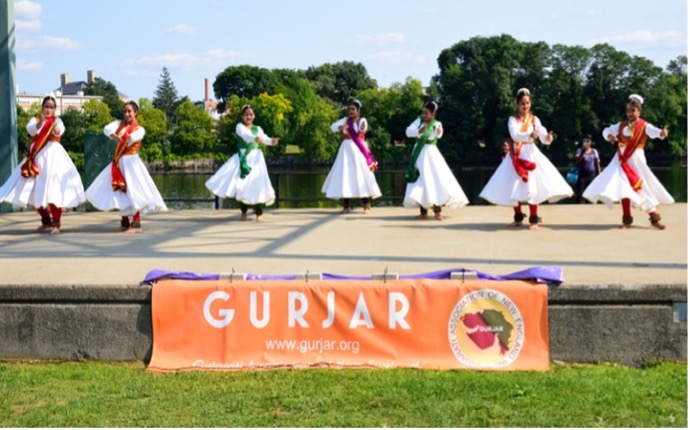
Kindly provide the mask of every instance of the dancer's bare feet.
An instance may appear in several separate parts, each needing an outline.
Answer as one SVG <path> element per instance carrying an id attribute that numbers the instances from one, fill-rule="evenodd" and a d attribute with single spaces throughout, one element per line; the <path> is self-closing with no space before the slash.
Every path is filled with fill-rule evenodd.
<path id="1" fill-rule="evenodd" d="M 371 212 L 371 208 L 367 207 L 366 206 L 363 210 L 363 212 L 365 215 L 370 213 Z"/>
<path id="2" fill-rule="evenodd" d="M 521 221 L 515 221 L 507 225 L 510 227 L 519 227 L 523 225 L 523 222 Z"/>
<path id="3" fill-rule="evenodd" d="M 122 232 L 125 234 L 137 234 L 142 232 L 142 229 L 140 228 L 130 227 Z"/>
<path id="4" fill-rule="evenodd" d="M 241 216 L 240 220 L 243 221 L 247 221 L 248 218 L 246 213 L 242 213 Z"/>
<path id="5" fill-rule="evenodd" d="M 349 208 L 343 208 L 341 212 L 343 214 L 348 214 L 352 212 L 351 208 L 347 207 Z"/>
<path id="6" fill-rule="evenodd" d="M 256 222 L 263 222 L 264 220 L 263 215 L 256 215 Z"/>
<path id="7" fill-rule="evenodd" d="M 657 221 L 657 222 L 650 224 L 654 227 L 660 230 L 664 230 L 667 226 L 666 225 L 661 223 L 662 222 Z"/>
<path id="8" fill-rule="evenodd" d="M 50 231 L 51 236 L 52 235 L 56 235 L 60 233 L 60 231 L 59 227 L 52 227 Z"/>
<path id="9" fill-rule="evenodd" d="M 530 224 L 529 229 L 530 231 L 534 231 L 539 229 L 538 224 Z"/>
<path id="10" fill-rule="evenodd" d="M 38 227 L 36 231 L 39 233 L 44 233 L 51 229 L 52 229 L 51 225 L 42 225 Z"/>
<path id="11" fill-rule="evenodd" d="M 631 226 L 631 224 L 622 224 L 618 227 L 621 229 L 629 229 Z"/>
<path id="12" fill-rule="evenodd" d="M 422 220 L 429 218 L 427 214 L 420 214 L 416 216 L 415 219 Z"/>
<path id="13" fill-rule="evenodd" d="M 444 219 L 444 218 L 442 214 L 440 213 L 442 212 L 436 212 L 435 215 L 435 219 L 439 221 L 445 220 Z"/>

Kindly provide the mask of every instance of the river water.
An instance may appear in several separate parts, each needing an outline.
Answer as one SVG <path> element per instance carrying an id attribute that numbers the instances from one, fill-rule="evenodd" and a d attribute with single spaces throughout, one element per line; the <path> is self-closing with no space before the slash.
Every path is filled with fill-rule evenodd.
<path id="1" fill-rule="evenodd" d="M 300 169 L 292 171 L 281 168 L 269 169 L 272 182 L 280 201 L 279 206 L 284 208 L 307 207 L 327 208 L 339 206 L 338 202 L 317 199 L 324 198 L 321 189 L 328 172 L 327 168 Z M 169 207 L 176 209 L 214 209 L 214 196 L 205 188 L 204 183 L 213 173 L 172 173 L 168 172 L 151 174 L 164 198 L 168 200 Z M 470 200 L 472 205 L 488 204 L 477 196 L 496 168 L 458 167 L 453 169 L 455 175 Z M 403 176 L 403 171 L 377 171 L 377 181 L 384 197 L 374 202 L 375 206 L 390 206 L 401 205 L 406 186 Z M 677 160 L 671 166 L 654 168 L 654 172 L 677 202 L 687 202 L 687 167 Z M 236 202 L 224 199 L 221 203 L 222 208 L 236 208 Z M 572 203 L 573 199 L 566 199 L 560 203 Z M 560 169 L 564 176 L 567 168 Z M 207 201 L 190 201 L 194 199 Z"/>

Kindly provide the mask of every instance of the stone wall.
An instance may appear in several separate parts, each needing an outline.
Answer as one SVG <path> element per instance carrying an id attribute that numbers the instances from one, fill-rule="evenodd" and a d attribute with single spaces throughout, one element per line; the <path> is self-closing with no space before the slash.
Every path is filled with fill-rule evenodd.
<path id="1" fill-rule="evenodd" d="M 151 323 L 151 289 L 147 286 L 0 286 L 0 358 L 62 359 L 148 360 L 151 353 L 152 330 Z M 616 362 L 634 366 L 661 360 L 687 361 L 687 325 L 686 321 L 687 285 L 574 285 L 551 288 L 549 292 L 549 328 L 551 359 L 566 362 Z"/>

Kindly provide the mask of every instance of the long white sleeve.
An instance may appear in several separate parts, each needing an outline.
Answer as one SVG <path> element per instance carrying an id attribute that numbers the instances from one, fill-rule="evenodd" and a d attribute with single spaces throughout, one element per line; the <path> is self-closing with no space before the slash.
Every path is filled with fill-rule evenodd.
<path id="1" fill-rule="evenodd" d="M 121 121 L 122 120 L 116 120 L 112 122 L 105 126 L 103 131 L 106 136 L 110 138 L 111 135 L 116 132 L 120 125 Z"/>
<path id="2" fill-rule="evenodd" d="M 547 144 L 548 132 L 541 122 L 538 117 L 534 116 L 534 124 L 529 124 L 525 132 L 521 131 L 522 124 L 513 116 L 511 116 L 508 121 L 508 125 L 509 133 L 512 139 L 517 142 L 529 142 L 532 132 L 536 129 L 538 133 L 540 141 L 545 144 Z"/>
<path id="3" fill-rule="evenodd" d="M 145 130 L 142 126 L 138 126 L 130 135 L 128 139 L 128 146 L 136 142 L 138 142 L 142 140 L 145 134 Z"/>
<path id="4" fill-rule="evenodd" d="M 242 123 L 238 123 L 236 127 L 236 134 L 243 140 L 247 143 L 254 142 L 256 138 L 256 136 L 252 133 L 250 129 L 243 124 Z"/>
<path id="5" fill-rule="evenodd" d="M 64 124 L 60 118 L 58 118 L 57 117 L 55 126 L 53 130 L 52 134 L 56 136 L 61 136 L 64 134 L 65 128 Z"/>
<path id="6" fill-rule="evenodd" d="M 338 128 L 346 124 L 346 118 L 342 118 L 332 124 L 331 127 L 332 132 L 336 133 L 339 132 Z"/>
<path id="7" fill-rule="evenodd" d="M 421 118 L 418 118 L 406 128 L 406 136 L 409 138 L 415 138 L 419 137 L 419 130 L 421 123 Z"/>
<path id="8" fill-rule="evenodd" d="M 540 141 L 544 144 L 546 145 L 550 145 L 550 142 L 547 141 L 548 137 L 548 131 L 542 124 L 539 118 L 535 116 L 534 128 L 537 130 L 539 137 Z"/>
<path id="9" fill-rule="evenodd" d="M 39 132 L 39 130 L 37 126 L 38 124 L 38 120 L 35 116 L 29 120 L 29 121 L 26 127 L 27 132 L 33 137 L 34 136 Z"/>
<path id="10" fill-rule="evenodd" d="M 258 134 L 262 144 L 269 146 L 273 146 L 273 138 L 269 137 L 264 131 L 261 127 L 258 127 Z"/>
<path id="11" fill-rule="evenodd" d="M 442 138 L 443 134 L 443 127 L 441 122 L 439 121 L 438 121 L 434 132 L 435 136 L 435 138 L 439 139 Z"/>
<path id="12" fill-rule="evenodd" d="M 366 132 L 368 129 L 368 122 L 365 118 L 361 117 L 357 123 L 355 123 L 355 128 L 357 132 L 357 133 Z"/>
<path id="13" fill-rule="evenodd" d="M 602 132 L 602 134 L 605 140 L 608 141 L 608 136 L 612 134 L 616 136 L 618 135 L 618 131 L 620 126 L 620 122 L 617 123 L 609 126 L 605 128 Z"/>
<path id="14" fill-rule="evenodd" d="M 660 129 L 649 123 L 647 123 L 645 131 L 647 135 L 648 136 L 653 139 L 659 139 L 661 136 L 662 129 Z"/>

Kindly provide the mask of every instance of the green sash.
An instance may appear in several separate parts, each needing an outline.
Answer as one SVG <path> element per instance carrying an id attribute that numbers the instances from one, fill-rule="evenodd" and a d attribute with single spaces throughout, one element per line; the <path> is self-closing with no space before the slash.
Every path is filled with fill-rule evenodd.
<path id="1" fill-rule="evenodd" d="M 254 141 L 250 142 L 245 142 L 243 138 L 237 135 L 237 139 L 238 153 L 240 164 L 240 178 L 243 179 L 251 172 L 251 168 L 247 162 L 247 156 L 252 150 L 259 149 L 259 144 Z M 258 136 L 259 127 L 255 125 L 252 125 L 251 131 L 254 136 Z M 242 151 L 244 148 L 244 152 Z"/>
<path id="2" fill-rule="evenodd" d="M 425 144 L 433 145 L 437 145 L 438 138 L 436 137 L 430 141 L 429 137 L 434 129 L 435 131 L 438 121 L 434 119 L 429 124 L 423 134 L 416 139 L 416 143 L 410 161 L 410 163 L 407 169 L 404 177 L 407 183 L 412 183 L 416 182 L 420 174 L 416 167 L 416 163 L 423 147 Z"/>

